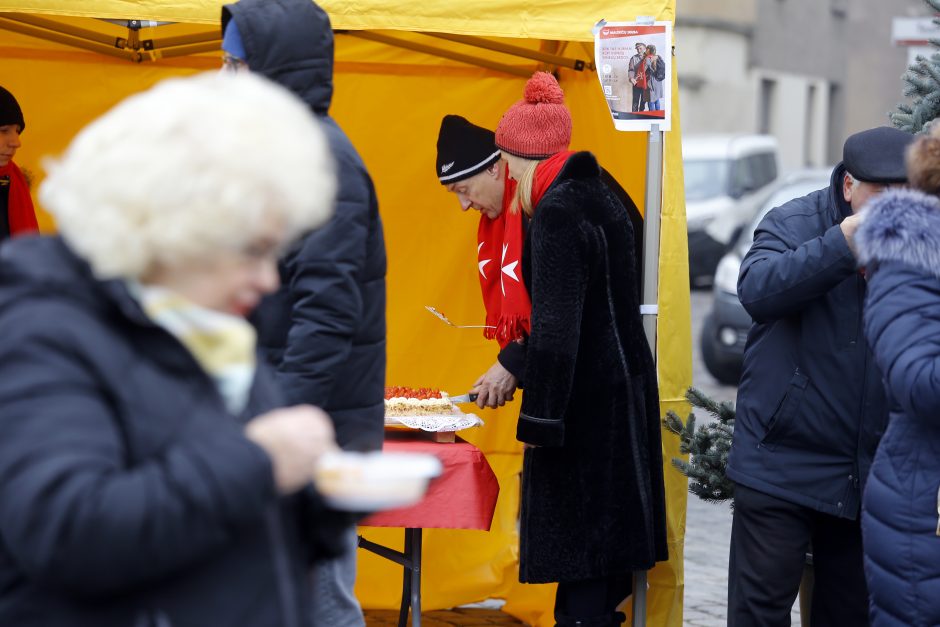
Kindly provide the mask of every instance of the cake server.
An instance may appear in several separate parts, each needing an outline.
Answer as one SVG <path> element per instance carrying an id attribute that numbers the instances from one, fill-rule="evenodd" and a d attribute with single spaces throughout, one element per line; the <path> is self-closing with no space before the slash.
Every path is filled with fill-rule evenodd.
<path id="1" fill-rule="evenodd" d="M 475 402 L 478 396 L 478 393 L 469 393 L 454 397 L 450 397 L 450 401 L 454 403 L 468 403 Z"/>
<path id="2" fill-rule="evenodd" d="M 436 317 L 450 326 L 463 329 L 474 328 L 496 328 L 495 326 L 487 325 L 458 325 L 449 320 L 445 315 L 432 306 L 425 306 L 426 309 Z"/>

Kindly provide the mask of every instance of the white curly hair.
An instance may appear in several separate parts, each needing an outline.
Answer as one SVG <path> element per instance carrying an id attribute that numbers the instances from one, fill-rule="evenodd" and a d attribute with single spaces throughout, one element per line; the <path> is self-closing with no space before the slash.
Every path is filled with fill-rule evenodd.
<path id="1" fill-rule="evenodd" d="M 332 213 L 336 184 L 334 167 L 325 135 L 307 107 L 285 89 L 257 75 L 209 73 L 187 78 L 165 80 L 145 92 L 129 97 L 83 129 L 73 140 L 60 159 L 45 162 L 49 173 L 39 191 L 41 202 L 55 216 L 61 235 L 78 254 L 88 261 L 98 278 L 139 278 L 154 268 L 207 261 L 220 251 L 247 245 L 256 235 L 263 220 L 280 220 L 286 225 L 285 242 L 325 222 Z"/>

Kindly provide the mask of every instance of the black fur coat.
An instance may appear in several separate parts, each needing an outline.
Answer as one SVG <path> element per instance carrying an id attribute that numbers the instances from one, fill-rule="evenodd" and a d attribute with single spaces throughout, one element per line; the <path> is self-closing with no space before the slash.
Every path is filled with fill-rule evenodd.
<path id="1" fill-rule="evenodd" d="M 523 275 L 532 298 L 532 327 L 527 354 L 524 394 L 517 432 L 518 440 L 537 446 L 526 451 L 523 474 L 520 581 L 533 583 L 584 580 L 649 568 L 667 558 L 664 491 L 657 382 L 652 356 L 643 332 L 637 296 L 633 231 L 625 208 L 601 181 L 599 165 L 592 154 L 583 152 L 572 155 L 537 207 L 527 235 L 523 255 Z"/>

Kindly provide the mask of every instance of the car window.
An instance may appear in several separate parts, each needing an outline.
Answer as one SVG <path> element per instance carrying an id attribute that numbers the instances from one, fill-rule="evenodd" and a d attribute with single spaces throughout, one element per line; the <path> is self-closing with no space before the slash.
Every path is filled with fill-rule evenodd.
<path id="1" fill-rule="evenodd" d="M 684 172 L 686 201 L 702 201 L 728 194 L 728 161 L 724 159 L 703 159 L 701 160 L 685 160 L 683 164 Z"/>
<path id="2" fill-rule="evenodd" d="M 746 158 L 751 172 L 751 179 L 755 190 L 766 184 L 766 175 L 764 172 L 764 167 L 759 155 L 751 155 Z"/>
<path id="3" fill-rule="evenodd" d="M 828 186 L 829 178 L 805 178 L 782 186 L 772 193 L 762 205 L 749 226 L 743 230 L 736 247 L 743 256 L 750 248 L 753 242 L 753 234 L 760 222 L 770 210 L 794 199 L 801 197 Z"/>
<path id="4" fill-rule="evenodd" d="M 732 164 L 731 183 L 731 193 L 732 197 L 738 198 L 744 194 L 754 191 L 760 187 L 755 169 L 753 160 L 749 157 L 743 157 L 734 160 Z"/>
<path id="5" fill-rule="evenodd" d="M 766 170 L 769 176 L 768 181 L 769 182 L 776 180 L 778 173 L 777 159 L 775 153 L 766 153 L 761 157 L 766 164 Z"/>
<path id="6" fill-rule="evenodd" d="M 760 153 L 747 157 L 750 162 L 754 180 L 758 188 L 762 187 L 770 183 L 776 179 L 776 161 L 773 153 Z"/>

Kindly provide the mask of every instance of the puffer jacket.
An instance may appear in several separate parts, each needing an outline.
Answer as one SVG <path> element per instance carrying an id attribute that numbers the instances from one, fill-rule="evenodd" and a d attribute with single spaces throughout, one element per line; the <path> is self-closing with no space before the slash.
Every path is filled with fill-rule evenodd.
<path id="1" fill-rule="evenodd" d="M 243 434 L 245 421 L 283 403 L 272 373 L 261 363 L 243 415 L 229 414 L 214 382 L 179 341 L 149 319 L 121 281 L 99 281 L 59 238 L 27 238 L 6 242 L 0 250 L 0 322 L 7 331 L 0 340 L 0 584 L 0 625 L 23 627 L 307 627 L 312 610 L 307 571 L 314 556 L 331 557 L 341 545 L 325 536 L 328 516 L 334 533 L 350 522 L 346 516 L 325 513 L 311 490 L 285 499 L 277 496 L 269 457 Z M 316 551 L 333 547 L 332 555 Z"/>
<path id="2" fill-rule="evenodd" d="M 884 377 L 891 408 L 888 427 L 876 454 L 864 498 L 862 526 L 865 554 L 865 567 L 871 598 L 871 617 L 874 625 L 921 627 L 940 625 L 940 452 L 940 199 L 912 191 L 889 191 L 874 201 L 866 211 L 866 218 L 856 237 L 862 260 L 869 272 L 869 292 L 865 309 L 865 332 Z"/>
<path id="3" fill-rule="evenodd" d="M 333 35 L 328 15 L 310 0 L 243 0 L 223 7 L 223 27 L 233 18 L 242 36 L 250 69 L 291 90 L 307 103 L 324 127 L 337 167 L 338 189 L 334 215 L 327 224 L 308 235 L 280 261 L 281 290 L 264 299 L 251 318 L 259 332 L 259 345 L 271 363 L 277 367 L 278 378 L 290 403 L 307 403 L 323 407 L 333 419 L 339 444 L 347 449 L 372 450 L 381 448 L 384 430 L 384 395 L 386 356 L 386 252 L 376 193 L 363 161 L 343 131 L 328 114 L 333 91 Z"/>

